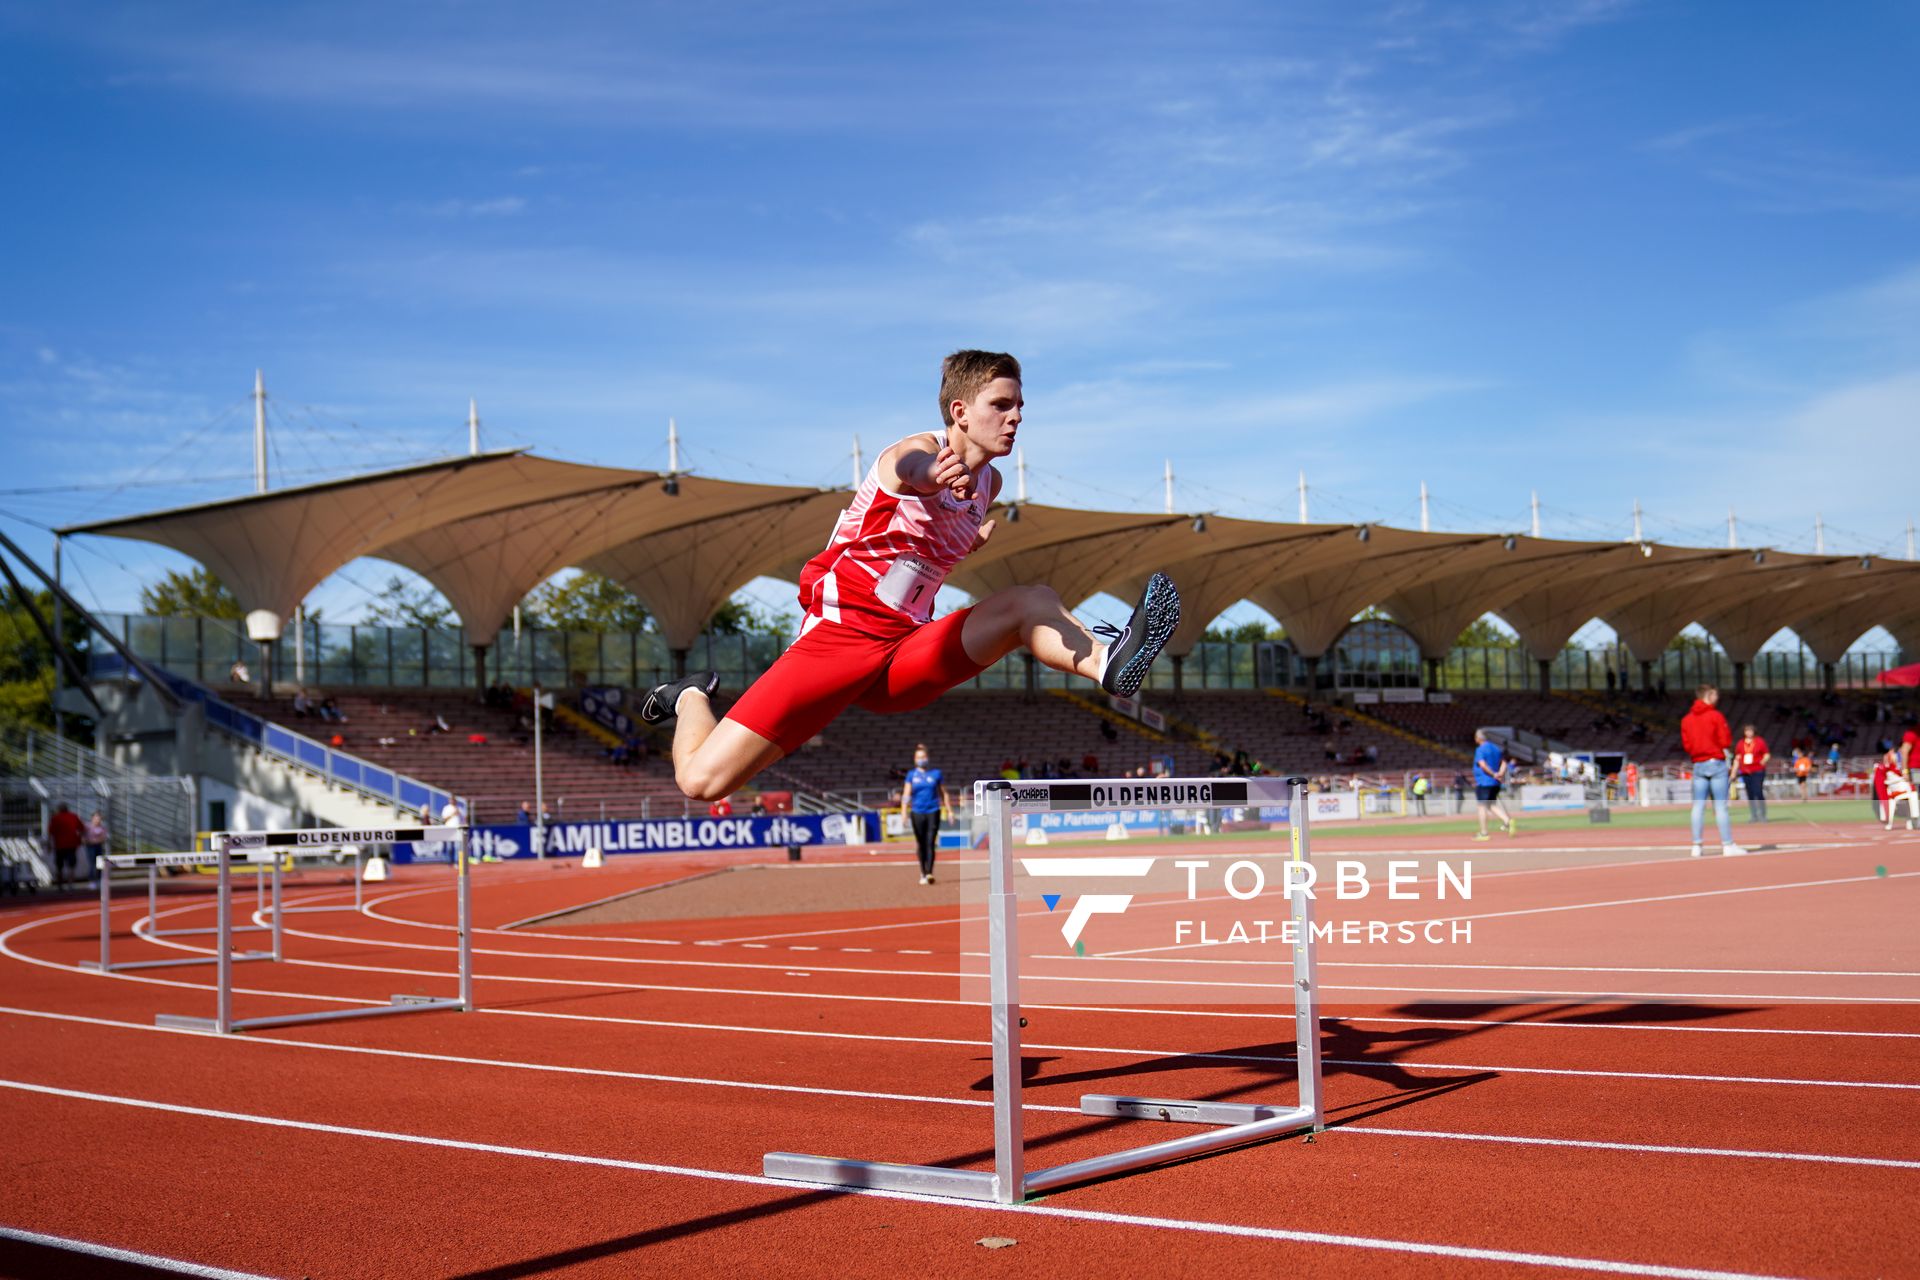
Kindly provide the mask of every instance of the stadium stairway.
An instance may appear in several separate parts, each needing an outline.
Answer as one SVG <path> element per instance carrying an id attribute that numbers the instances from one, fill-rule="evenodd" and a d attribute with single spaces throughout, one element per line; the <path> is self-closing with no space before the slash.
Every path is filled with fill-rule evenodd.
<path id="1" fill-rule="evenodd" d="M 1064 688 L 1053 688 L 1048 692 L 1119 727 L 1155 742 L 1170 746 L 1174 744 L 1174 739 L 1153 729 L 1141 721 L 1118 712 L 1077 691 Z"/>

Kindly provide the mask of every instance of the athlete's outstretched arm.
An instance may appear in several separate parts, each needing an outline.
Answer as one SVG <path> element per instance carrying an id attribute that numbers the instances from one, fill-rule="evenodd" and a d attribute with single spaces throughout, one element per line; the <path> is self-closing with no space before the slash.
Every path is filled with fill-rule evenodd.
<path id="1" fill-rule="evenodd" d="M 974 472 L 946 441 L 934 434 L 924 434 L 906 438 L 892 446 L 880 456 L 878 468 L 883 487 L 927 495 L 949 488 L 961 501 L 971 499 L 975 491 L 976 477 Z"/>

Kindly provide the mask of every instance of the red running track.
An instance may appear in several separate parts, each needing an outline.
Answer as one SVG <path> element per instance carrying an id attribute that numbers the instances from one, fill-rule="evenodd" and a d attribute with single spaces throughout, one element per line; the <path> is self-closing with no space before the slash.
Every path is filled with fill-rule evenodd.
<path id="1" fill-rule="evenodd" d="M 154 1029 L 156 1012 L 206 1013 L 213 1001 L 209 966 L 103 976 L 76 967 L 97 950 L 92 903 L 79 899 L 0 912 L 0 1126 L 0 1226 L 239 1272 L 292 1276 L 895 1275 L 907 1269 L 1023 1275 L 1434 1275 L 1560 1271 L 1634 1275 L 1919 1275 L 1920 960 L 1908 927 L 1920 902 L 1920 842 L 1852 828 L 1821 847 L 1735 861 L 1676 859 L 1488 877 L 1472 907 L 1531 925 L 1493 939 L 1492 970 L 1377 970 L 1327 947 L 1326 1086 L 1332 1127 L 1315 1142 L 1279 1141 L 1059 1193 L 1017 1209 L 821 1190 L 761 1178 L 761 1154 L 778 1149 L 980 1167 L 990 1156 L 985 1011 L 963 1003 L 956 972 L 973 967 L 954 908 L 497 932 L 497 925 L 712 864 L 622 861 L 600 873 L 486 866 L 476 870 L 478 1014 L 437 1013 L 224 1037 Z M 1284 1097 L 1292 1087 L 1290 1023 L 1263 1006 L 1053 1008 L 1028 988 L 1026 1125 L 1033 1163 L 1052 1165 L 1164 1134 L 1076 1113 L 1086 1090 L 1239 1099 Z M 370 910 L 290 916 L 287 963 L 237 966 L 242 1015 L 384 1003 L 392 992 L 451 994 L 451 878 L 423 869 L 368 894 Z M 122 1264 L 0 1239 L 0 1272 L 129 1275 Z M 181 955 L 201 940 L 136 941 L 124 936 L 147 911 L 141 898 L 114 913 L 122 957 Z M 209 922 L 212 899 L 198 885 L 162 899 L 168 924 Z M 1657 956 L 1608 950 L 1629 922 L 1667 948 Z M 302 903 L 351 900 L 340 885 L 311 877 L 293 894 Z M 1768 957 L 1758 950 L 1780 928 L 1796 931 Z"/>

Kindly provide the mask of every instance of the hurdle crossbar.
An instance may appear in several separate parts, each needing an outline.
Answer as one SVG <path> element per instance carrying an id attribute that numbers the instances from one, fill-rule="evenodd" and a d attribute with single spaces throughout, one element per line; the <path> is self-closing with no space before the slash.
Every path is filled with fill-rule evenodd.
<path id="1" fill-rule="evenodd" d="M 214 1018 L 166 1014 L 156 1015 L 155 1025 L 177 1029 L 205 1030 L 225 1034 L 251 1029 L 277 1027 L 395 1014 L 455 1009 L 470 1012 L 474 1009 L 471 939 L 470 837 L 462 826 L 418 826 L 357 829 L 309 829 L 260 833 L 216 833 L 213 843 L 217 865 L 216 910 L 216 1010 Z M 253 958 L 282 959 L 281 855 L 286 852 L 314 853 L 346 847 L 399 842 L 456 843 L 458 996 L 450 999 L 395 994 L 390 1005 L 241 1019 L 233 1017 L 232 943 L 232 866 L 236 851 L 248 862 L 270 861 L 274 887 L 274 910 L 271 922 L 273 951 Z"/>
<path id="2" fill-rule="evenodd" d="M 1293 926 L 1292 977 L 1298 1088 L 1297 1106 L 1187 1101 L 1102 1094 L 1082 1095 L 1082 1114 L 1222 1126 L 1204 1132 L 1034 1171 L 1025 1169 L 1018 987 L 1017 902 L 1013 887 L 1013 815 L 1125 808 L 1208 808 L 1287 805 L 1292 861 L 1310 862 L 1306 779 L 1297 777 L 1020 782 L 990 781 L 975 783 L 975 805 L 986 814 L 989 840 L 989 998 L 992 1032 L 994 1163 L 992 1172 L 781 1153 L 765 1155 L 766 1176 L 823 1185 L 902 1191 L 1011 1204 L 1041 1192 L 1308 1129 L 1323 1129 L 1318 1001 L 1310 897 L 1304 893 L 1289 893 Z"/>

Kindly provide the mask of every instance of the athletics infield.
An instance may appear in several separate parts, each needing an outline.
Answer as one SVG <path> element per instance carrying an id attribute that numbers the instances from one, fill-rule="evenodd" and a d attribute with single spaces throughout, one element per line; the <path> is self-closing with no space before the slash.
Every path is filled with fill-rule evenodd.
<path id="1" fill-rule="evenodd" d="M 204 1013 L 213 1001 L 210 965 L 103 975 L 80 968 L 98 950 L 91 898 L 8 904 L 0 913 L 0 1272 L 7 1274 L 535 1277 L 727 1272 L 744 1275 L 1411 1275 L 1884 1276 L 1920 1274 L 1920 932 L 1920 836 L 1879 831 L 1850 807 L 1812 806 L 1815 816 L 1742 832 L 1752 856 L 1688 858 L 1684 826 L 1554 827 L 1479 846 L 1459 834 L 1315 829 L 1315 861 L 1412 859 L 1427 882 L 1438 859 L 1479 859 L 1470 902 L 1409 901 L 1408 916 L 1475 919 L 1474 950 L 1404 955 L 1330 939 L 1320 956 L 1327 1129 L 1000 1206 L 786 1184 L 761 1175 L 762 1154 L 776 1149 L 982 1168 L 990 1150 L 986 1010 L 969 1000 L 968 857 L 944 861 L 938 895 L 917 896 L 910 856 L 890 849 L 740 873 L 747 856 L 613 858 L 604 870 L 517 862 L 475 869 L 477 1013 L 448 1012 L 225 1036 L 155 1028 L 157 1013 Z M 1048 906 L 1023 902 L 1026 1130 L 1035 1160 L 1053 1164 L 1144 1141 L 1141 1123 L 1079 1115 L 1083 1091 L 1264 1102 L 1292 1089 L 1292 1027 L 1283 1007 L 1230 988 L 1261 962 L 1257 947 L 1155 947 L 1150 955 L 1062 955 Z M 385 1004 L 393 994 L 452 995 L 453 873 L 419 866 L 367 891 L 365 908 L 290 917 L 284 962 L 238 965 L 236 1003 L 245 1017 Z M 114 911 L 116 954 L 143 960 L 206 951 L 204 936 L 146 940 L 146 896 L 128 892 Z M 1280 850 L 1283 834 L 1125 844 L 1128 855 L 1258 860 Z M 1048 999 L 1046 981 L 1152 972 L 1152 998 Z M 161 893 L 162 928 L 211 922 L 206 878 L 178 876 Z M 288 882 L 297 906 L 353 901 L 340 872 L 307 871 Z"/>

